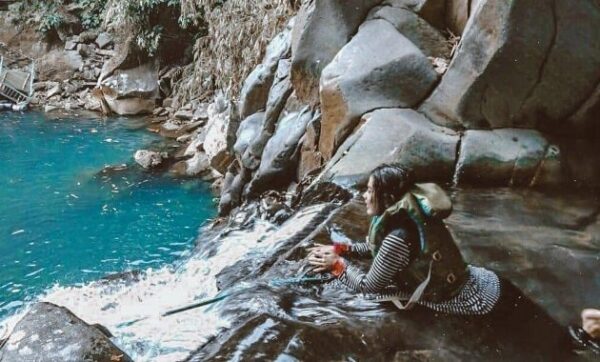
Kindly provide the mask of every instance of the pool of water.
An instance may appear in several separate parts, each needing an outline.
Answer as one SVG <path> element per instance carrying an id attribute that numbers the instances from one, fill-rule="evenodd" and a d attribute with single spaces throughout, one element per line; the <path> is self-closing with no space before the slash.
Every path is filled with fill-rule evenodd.
<path id="1" fill-rule="evenodd" d="M 111 273 L 160 267 L 173 262 L 190 252 L 193 247 L 198 227 L 216 213 L 209 187 L 197 180 L 178 180 L 143 172 L 133 162 L 132 156 L 136 150 L 161 141 L 159 137 L 142 129 L 142 121 L 122 118 L 103 119 L 93 118 L 49 118 L 39 113 L 0 113 L 0 320 L 13 313 L 51 288 L 58 286 L 72 286 L 101 278 Z M 99 173 L 105 166 L 127 164 L 127 168 L 118 172 Z"/>

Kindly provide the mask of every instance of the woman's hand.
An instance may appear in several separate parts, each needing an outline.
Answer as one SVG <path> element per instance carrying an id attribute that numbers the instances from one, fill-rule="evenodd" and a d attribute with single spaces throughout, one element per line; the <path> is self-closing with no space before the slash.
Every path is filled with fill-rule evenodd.
<path id="1" fill-rule="evenodd" d="M 332 245 L 319 244 L 315 244 L 315 246 L 307 249 L 309 252 L 309 257 L 312 255 L 318 255 L 330 253 L 335 253 L 334 246 Z"/>
<path id="2" fill-rule="evenodd" d="M 313 251 L 311 251 L 307 259 L 310 265 L 314 267 L 313 272 L 326 272 L 332 269 L 334 265 L 340 257 L 334 252 L 332 247 L 328 248 L 324 248 Z"/>

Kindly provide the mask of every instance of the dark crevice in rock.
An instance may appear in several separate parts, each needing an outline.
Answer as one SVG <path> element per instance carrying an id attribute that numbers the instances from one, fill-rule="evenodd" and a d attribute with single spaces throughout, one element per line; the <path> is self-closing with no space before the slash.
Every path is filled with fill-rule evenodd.
<path id="1" fill-rule="evenodd" d="M 515 114 L 522 119 L 527 117 L 522 113 L 523 109 L 531 99 L 541 81 L 542 81 L 546 66 L 552 52 L 556 43 L 558 34 L 558 19 L 556 5 L 556 0 L 553 0 L 551 8 L 552 12 L 553 31 L 551 40 L 546 50 L 545 56 L 539 68 L 538 74 L 536 80 L 529 90 L 519 108 L 518 112 Z M 534 128 L 538 129 L 540 125 L 541 118 L 539 116 L 534 123 L 536 123 Z"/>
<path id="2" fill-rule="evenodd" d="M 455 156 L 454 166 L 453 167 L 454 171 L 452 179 L 453 186 L 457 186 L 458 184 L 460 175 L 459 174 L 459 166 L 460 168 L 459 162 L 461 153 L 462 141 L 464 134 L 463 132 L 460 132 L 456 147 Z"/>
<path id="3" fill-rule="evenodd" d="M 491 85 L 487 84 L 484 89 L 481 93 L 481 97 L 479 103 L 479 113 L 480 117 L 481 117 L 477 123 L 480 129 L 481 128 L 485 128 L 489 129 L 493 127 L 491 127 L 491 123 L 490 121 L 486 119 L 485 114 L 483 107 L 486 101 L 486 95 L 490 86 Z"/>

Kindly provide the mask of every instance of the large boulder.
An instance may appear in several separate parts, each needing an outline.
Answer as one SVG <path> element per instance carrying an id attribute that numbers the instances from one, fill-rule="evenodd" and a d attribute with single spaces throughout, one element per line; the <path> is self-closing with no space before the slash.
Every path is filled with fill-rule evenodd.
<path id="1" fill-rule="evenodd" d="M 390 3 L 384 2 L 382 6 L 374 8 L 369 15 L 367 20 L 381 19 L 387 21 L 421 50 L 426 56 L 444 58 L 449 58 L 451 50 L 450 44 L 439 31 L 431 25 L 407 5 L 405 1 L 393 1 Z"/>
<path id="2" fill-rule="evenodd" d="M 0 360 L 7 362 L 36 361 L 45 362 L 61 361 L 68 362 L 127 362 L 132 360 L 129 356 L 112 343 L 106 334 L 106 329 L 90 325 L 77 317 L 66 308 L 43 302 L 35 304 L 32 308 L 14 328 L 8 339 L 0 351 Z"/>
<path id="3" fill-rule="evenodd" d="M 588 0 L 573 2 L 566 0 L 531 0 L 504 2 L 481 0 L 475 8 L 465 30 L 457 52 L 440 84 L 421 108 L 436 123 L 457 128 L 494 128 L 519 127 L 535 128 L 556 133 L 572 133 L 596 120 L 588 114 L 579 117 L 578 121 L 564 127 L 565 120 L 582 108 L 590 109 L 589 99 L 594 97 L 594 91 L 600 78 L 600 43 L 596 41 L 600 36 L 600 6 L 596 1 Z M 592 104 L 599 100 L 596 96 Z"/>
<path id="4" fill-rule="evenodd" d="M 372 170 L 383 163 L 398 163 L 413 170 L 417 179 L 422 180 L 450 181 L 453 174 L 459 135 L 450 129 L 434 125 L 425 117 L 412 109 L 382 109 L 367 114 L 362 118 L 363 125 L 351 136 L 344 142 L 323 172 L 322 179 L 329 180 L 347 186 L 364 183 Z"/>
<path id="5" fill-rule="evenodd" d="M 356 32 L 368 13 L 374 6 L 379 4 L 383 0 L 311 0 L 304 1 L 297 17 L 292 34 L 292 83 L 299 99 L 310 104 L 316 104 L 319 100 L 319 80 L 322 71 Z"/>
<path id="6" fill-rule="evenodd" d="M 275 133 L 269 140 L 264 150 L 259 168 L 255 176 L 250 185 L 249 193 L 254 194 L 264 191 L 268 188 L 275 188 L 287 185 L 291 181 L 296 177 L 296 171 L 300 154 L 299 140 L 305 133 L 307 124 L 311 121 L 313 114 L 307 106 L 302 112 L 289 114 L 280 120 Z"/>
<path id="7" fill-rule="evenodd" d="M 548 140 L 540 133 L 534 130 L 514 129 L 501 129 L 492 131 L 486 130 L 467 130 L 462 139 L 454 182 L 459 183 L 467 183 L 474 184 L 527 186 L 533 183 L 536 174 L 545 173 L 550 170 L 538 170 L 551 164 L 543 161 L 547 156 L 549 147 L 556 149 L 556 158 L 560 157 L 557 146 L 549 144 Z M 547 176 L 543 183 L 557 183 L 561 181 L 560 169 L 551 172 L 556 172 L 552 181 Z"/>
<path id="8" fill-rule="evenodd" d="M 265 146 L 274 133 L 282 111 L 293 90 L 289 75 L 290 64 L 289 60 L 280 60 L 277 70 L 276 79 L 269 92 L 268 100 L 266 106 L 263 125 L 260 133 L 250 143 L 242 157 L 242 162 L 244 167 L 253 171 L 257 169 L 260 163 Z"/>
<path id="9" fill-rule="evenodd" d="M 156 104 L 156 100 L 159 96 L 158 69 L 155 63 L 147 63 L 140 66 L 126 70 L 118 69 L 114 71 L 113 75 L 103 80 L 100 87 L 102 92 L 103 97 L 111 111 L 121 115 L 134 115 L 148 113 L 152 113 Z"/>
<path id="10" fill-rule="evenodd" d="M 431 63 L 419 49 L 385 20 L 372 20 L 364 23 L 360 28 L 357 34 L 338 54 L 323 72 L 321 80 L 321 103 L 323 115 L 321 123 L 321 131 L 319 149 L 326 159 L 330 158 L 335 150 L 352 131 L 363 114 L 376 108 L 414 107 L 426 96 L 437 80 L 437 75 Z"/>

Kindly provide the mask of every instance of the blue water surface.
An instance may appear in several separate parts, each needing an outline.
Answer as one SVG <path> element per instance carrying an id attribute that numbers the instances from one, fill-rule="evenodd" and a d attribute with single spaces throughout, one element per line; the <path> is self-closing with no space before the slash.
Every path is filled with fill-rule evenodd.
<path id="1" fill-rule="evenodd" d="M 106 119 L 90 118 L 48 118 L 40 113 L 24 113 L 0 112 L 0 319 L 32 300 L 55 284 L 72 285 L 102 278 L 108 274 L 131 270 L 154 268 L 174 261 L 190 251 L 193 246 L 198 227 L 215 213 L 212 196 L 207 185 L 197 180 L 176 180 L 166 176 L 144 172 L 133 161 L 133 154 L 138 148 L 151 147 L 159 141 L 159 137 L 140 128 L 140 120 L 121 118 Z M 123 171 L 101 172 L 106 165 L 129 164 Z"/>

